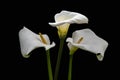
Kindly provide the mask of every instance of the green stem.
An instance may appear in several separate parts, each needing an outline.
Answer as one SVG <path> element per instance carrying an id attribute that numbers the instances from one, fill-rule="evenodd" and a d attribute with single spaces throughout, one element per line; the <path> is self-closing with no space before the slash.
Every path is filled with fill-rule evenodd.
<path id="1" fill-rule="evenodd" d="M 52 70 L 51 66 L 50 57 L 50 53 L 48 49 L 46 52 L 47 57 L 47 61 L 48 71 L 49 80 L 53 80 Z"/>
<path id="2" fill-rule="evenodd" d="M 54 76 L 54 80 L 57 80 L 59 71 L 61 58 L 62 57 L 62 53 L 64 42 L 64 38 L 61 38 L 60 40 L 60 44 L 58 54 L 56 66 Z"/>
<path id="3" fill-rule="evenodd" d="M 68 76 L 68 80 L 72 80 L 72 65 L 73 55 L 70 55 L 69 63 L 69 67 Z"/>

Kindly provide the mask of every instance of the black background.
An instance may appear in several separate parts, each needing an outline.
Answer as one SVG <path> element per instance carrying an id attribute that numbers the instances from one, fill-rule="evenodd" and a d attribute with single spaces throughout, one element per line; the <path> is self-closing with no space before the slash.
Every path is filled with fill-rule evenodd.
<path id="1" fill-rule="evenodd" d="M 53 72 L 54 73 L 55 66 L 57 57 L 57 54 L 59 46 L 59 38 L 57 33 L 57 29 L 52 27 L 47 23 L 50 22 L 54 22 L 54 15 L 62 10 L 66 10 L 76 12 L 78 12 L 87 16 L 89 20 L 89 24 L 74 24 L 70 25 L 70 26 L 67 37 L 71 37 L 73 31 L 81 29 L 88 28 L 92 29 L 96 34 L 107 41 L 108 41 L 109 45 L 105 53 L 104 61 L 100 62 L 98 61 L 95 55 L 85 51 L 79 49 L 74 55 L 73 60 L 73 67 L 72 80 L 96 79 L 113 78 L 117 78 L 118 67 L 119 63 L 119 51 L 117 51 L 117 44 L 119 47 L 119 42 L 118 38 L 119 34 L 118 27 L 118 23 L 117 6 L 115 2 L 93 1 L 84 1 L 68 0 L 64 1 L 60 0 L 52 1 L 54 0 L 48 1 L 37 2 L 27 1 L 29 2 L 22 1 L 14 2 L 16 1 L 10 2 L 3 2 L 2 9 L 1 13 L 2 13 L 1 17 L 2 21 L 1 24 L 3 24 L 1 27 L 1 40 L 3 40 L 1 44 L 2 49 L 0 58 L 1 60 L 1 69 L 2 73 L 5 77 L 2 78 L 6 79 L 4 78 L 15 79 L 19 79 L 48 80 L 46 57 L 44 48 L 39 48 L 34 50 L 31 55 L 30 58 L 26 59 L 21 56 L 19 41 L 18 33 L 20 29 L 24 26 L 36 33 L 40 32 L 49 36 L 51 41 L 54 41 L 57 45 L 49 51 L 51 51 L 51 60 Z M 69 53 L 68 47 L 65 45 L 68 43 L 65 43 L 63 51 L 63 53 L 60 70 L 59 79 L 57 80 L 67 80 L 68 69 Z"/>

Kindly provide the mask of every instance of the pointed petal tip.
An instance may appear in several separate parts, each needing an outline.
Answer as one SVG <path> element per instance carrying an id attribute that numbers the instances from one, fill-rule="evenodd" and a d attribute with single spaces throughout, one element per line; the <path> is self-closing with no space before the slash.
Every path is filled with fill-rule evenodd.
<path id="1" fill-rule="evenodd" d="M 104 56 L 100 53 L 96 54 L 96 56 L 98 60 L 99 61 L 103 61 Z"/>
<path id="2" fill-rule="evenodd" d="M 56 27 L 56 23 L 47 23 L 50 25 L 54 27 L 55 25 Z"/>
<path id="3" fill-rule="evenodd" d="M 72 38 L 68 37 L 66 40 L 66 42 L 72 42 Z"/>
<path id="4" fill-rule="evenodd" d="M 28 28 L 27 29 L 24 25 L 23 28 L 19 30 L 19 33 L 22 31 L 29 29 Z"/>
<path id="5" fill-rule="evenodd" d="M 61 25 L 65 23 L 63 20 L 62 22 L 58 22 L 50 23 L 48 24 L 51 25 L 53 27 L 55 27 Z"/>
<path id="6" fill-rule="evenodd" d="M 25 29 L 29 29 L 27 27 L 23 26 L 24 27 L 20 30 Z"/>
<path id="7" fill-rule="evenodd" d="M 22 55 L 24 59 L 25 58 L 29 58 L 31 56 L 29 55 Z"/>
<path id="8" fill-rule="evenodd" d="M 55 24 L 50 22 L 48 24 L 50 25 Z"/>
<path id="9" fill-rule="evenodd" d="M 53 48 L 56 44 L 55 43 L 55 42 L 52 42 L 51 46 L 52 45 Z"/>
<path id="10" fill-rule="evenodd" d="M 52 44 L 48 45 L 45 47 L 44 47 L 46 51 L 52 48 L 56 45 L 55 42 L 52 42 Z"/>

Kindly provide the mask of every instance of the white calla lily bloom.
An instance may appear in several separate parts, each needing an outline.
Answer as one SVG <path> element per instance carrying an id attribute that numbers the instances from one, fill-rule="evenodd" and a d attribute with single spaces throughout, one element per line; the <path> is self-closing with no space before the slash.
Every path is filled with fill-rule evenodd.
<path id="1" fill-rule="evenodd" d="M 60 11 L 62 12 L 56 14 L 55 17 L 55 23 L 48 23 L 52 26 L 57 26 L 67 23 L 71 24 L 74 23 L 80 24 L 83 23 L 88 23 L 88 18 L 85 16 L 79 13 L 75 12 L 68 11 L 64 10 Z"/>
<path id="2" fill-rule="evenodd" d="M 51 45 L 50 42 L 49 37 L 45 34 L 43 34 L 39 33 L 39 35 L 35 33 L 28 29 L 28 28 L 25 27 L 19 31 L 19 37 L 21 52 L 23 57 L 27 58 L 31 55 L 28 54 L 33 50 L 40 47 L 44 47 L 45 49 L 46 50 L 47 50 L 55 46 L 55 44 L 53 41 Z"/>
<path id="3" fill-rule="evenodd" d="M 55 22 L 53 23 L 51 22 L 48 24 L 54 27 L 57 27 L 59 36 L 65 36 L 67 34 L 70 24 L 77 23 L 75 24 L 79 24 L 88 23 L 88 18 L 85 16 L 79 13 L 75 12 L 68 11 L 64 10 L 63 10 L 59 13 L 55 14 L 54 19 L 55 17 Z"/>
<path id="4" fill-rule="evenodd" d="M 72 38 L 67 38 L 66 42 L 68 42 L 68 46 L 69 50 L 73 53 L 72 54 L 79 48 L 83 50 L 89 51 L 90 52 L 96 54 L 97 57 L 99 61 L 102 61 L 104 57 L 105 50 L 106 50 L 108 46 L 108 42 L 103 39 L 99 37 L 90 29 L 85 29 L 81 30 L 76 30 L 74 33 L 73 31 Z"/>

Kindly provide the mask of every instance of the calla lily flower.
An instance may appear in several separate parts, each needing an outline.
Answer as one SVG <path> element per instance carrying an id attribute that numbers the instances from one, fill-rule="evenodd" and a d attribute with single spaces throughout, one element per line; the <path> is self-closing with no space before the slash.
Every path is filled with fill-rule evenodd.
<path id="1" fill-rule="evenodd" d="M 68 11 L 64 10 L 63 10 L 59 13 L 55 14 L 55 22 L 53 23 L 49 22 L 51 23 L 48 24 L 54 27 L 57 27 L 59 36 L 62 37 L 66 36 L 67 33 L 69 28 L 70 24 L 76 23 L 77 24 L 88 23 L 88 18 L 85 16 L 79 13 L 75 12 Z"/>
<path id="2" fill-rule="evenodd" d="M 105 51 L 108 46 L 108 42 L 97 36 L 92 30 L 88 29 L 85 29 L 81 30 L 76 30 L 74 33 L 73 31 L 72 38 L 67 38 L 66 42 L 68 42 L 68 47 L 71 53 L 70 52 L 70 56 L 72 54 L 79 48 L 83 50 L 89 51 L 90 52 L 96 54 L 97 57 L 99 61 L 102 61 L 104 56 Z"/>
<path id="3" fill-rule="evenodd" d="M 28 29 L 28 28 L 25 27 L 19 31 L 19 38 L 21 51 L 22 55 L 24 58 L 27 58 L 31 55 L 29 53 L 33 50 L 40 47 L 44 47 L 46 49 L 44 50 L 49 50 L 51 48 L 55 46 L 55 44 L 53 41 L 51 45 L 50 42 L 49 37 L 45 34 L 43 34 L 39 33 L 39 35 L 35 33 Z"/>

